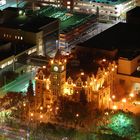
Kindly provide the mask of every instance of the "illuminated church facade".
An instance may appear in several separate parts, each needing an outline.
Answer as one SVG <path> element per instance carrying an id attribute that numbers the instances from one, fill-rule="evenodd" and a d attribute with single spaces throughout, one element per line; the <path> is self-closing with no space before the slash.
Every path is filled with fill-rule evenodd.
<path id="1" fill-rule="evenodd" d="M 66 96 L 68 100 L 72 100 L 78 102 L 79 100 L 79 96 L 82 90 L 85 93 L 87 102 L 94 102 L 97 108 L 100 109 L 105 109 L 110 108 L 110 97 L 113 92 L 114 88 L 114 82 L 117 70 L 117 66 L 115 62 L 111 63 L 110 62 L 105 70 L 105 68 L 101 69 L 100 66 L 97 71 L 96 75 L 92 74 L 92 75 L 85 74 L 83 70 L 82 73 L 79 69 L 79 73 L 77 77 L 77 76 L 72 73 L 72 76 L 67 77 L 67 60 L 65 59 L 53 59 L 52 61 L 51 59 L 49 66 L 44 66 L 43 68 L 39 69 L 36 75 L 35 79 L 36 83 L 35 90 L 36 95 L 35 98 L 36 107 L 40 107 L 41 106 L 45 107 L 52 104 L 59 99 L 59 96 Z M 76 77 L 76 79 L 71 78 Z M 46 71 L 47 68 L 48 74 Z"/>

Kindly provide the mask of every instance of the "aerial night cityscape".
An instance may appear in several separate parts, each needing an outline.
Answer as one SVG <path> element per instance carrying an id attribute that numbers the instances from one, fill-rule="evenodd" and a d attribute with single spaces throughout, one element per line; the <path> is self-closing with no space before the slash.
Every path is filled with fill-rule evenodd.
<path id="1" fill-rule="evenodd" d="M 0 140 L 140 140 L 140 0 L 0 0 Z"/>

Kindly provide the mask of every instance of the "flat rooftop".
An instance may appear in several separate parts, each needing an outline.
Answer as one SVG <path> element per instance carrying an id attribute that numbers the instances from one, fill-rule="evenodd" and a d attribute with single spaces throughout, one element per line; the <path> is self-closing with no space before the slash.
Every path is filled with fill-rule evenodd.
<path id="1" fill-rule="evenodd" d="M 127 13 L 133 17 L 138 18 L 140 19 L 140 6 L 138 6 L 133 9 L 127 12 Z"/>
<path id="2" fill-rule="evenodd" d="M 19 10 L 19 8 L 13 7 L 8 7 L 4 9 L 4 11 L 8 11 L 6 10 L 11 11 L 18 12 Z"/>
<path id="3" fill-rule="evenodd" d="M 81 77 L 83 81 L 87 80 L 88 75 L 89 76 L 96 75 L 99 67 L 100 67 L 102 71 L 103 67 L 104 69 L 108 69 L 107 68 L 109 64 L 109 62 L 113 62 L 110 60 L 108 60 L 105 62 L 102 61 L 103 58 L 99 58 L 95 57 L 92 53 L 83 51 L 78 51 L 80 52 L 74 52 L 76 53 L 72 54 L 74 56 L 67 59 L 67 72 L 66 74 L 67 78 L 70 77 L 74 80 L 77 80 L 78 77 Z M 81 72 L 84 72 L 84 75 L 81 75 Z"/>
<path id="4" fill-rule="evenodd" d="M 36 12 L 37 16 L 38 14 L 42 16 L 54 18 L 58 18 L 61 22 L 60 23 L 60 30 L 64 32 L 70 31 L 72 29 L 84 23 L 90 19 L 95 18 L 96 16 L 92 14 L 91 15 L 87 14 L 79 13 L 75 12 L 71 13 L 67 10 L 62 8 L 58 8 L 50 6 L 46 6 L 48 7 L 44 7 Z"/>
<path id="5" fill-rule="evenodd" d="M 86 2 L 91 2 L 100 3 L 112 5 L 117 5 L 127 1 L 130 1 L 128 0 L 80 0 Z"/>
<path id="6" fill-rule="evenodd" d="M 93 48 L 106 50 L 111 51 L 115 49 L 118 49 L 119 52 L 123 51 L 121 52 L 131 51 L 131 53 L 134 52 L 140 52 L 140 45 L 138 44 L 139 40 L 140 32 L 140 26 L 136 25 L 135 26 L 127 23 L 119 23 L 106 30 L 97 35 L 86 41 L 82 43 L 78 44 L 78 45 L 82 47 Z"/>
<path id="7" fill-rule="evenodd" d="M 133 60 L 135 58 L 140 55 L 140 51 L 135 51 L 129 50 L 125 51 L 127 50 L 123 51 L 120 51 L 119 53 L 119 57 L 125 59 L 129 60 Z"/>
<path id="8" fill-rule="evenodd" d="M 8 58 L 12 56 L 15 56 L 35 46 L 30 44 L 24 43 L 11 43 L 9 47 L 6 49 L 1 49 L 0 52 L 0 61 L 1 61 Z M 9 43 L 11 42 L 6 42 Z"/>
<path id="9" fill-rule="evenodd" d="M 41 26 L 42 27 L 46 25 L 49 24 L 54 21 L 56 20 L 56 19 L 48 17 L 32 16 L 29 17 L 29 16 L 24 15 L 20 16 L 19 14 L 19 16 L 8 21 L 2 24 L 0 24 L 1 27 L 4 27 L 17 29 L 21 29 L 26 31 L 37 32 L 41 30 Z"/>

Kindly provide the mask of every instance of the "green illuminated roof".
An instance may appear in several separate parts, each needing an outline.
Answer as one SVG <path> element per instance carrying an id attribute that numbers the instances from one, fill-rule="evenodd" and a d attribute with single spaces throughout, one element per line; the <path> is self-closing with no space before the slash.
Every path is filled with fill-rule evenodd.
<path id="1" fill-rule="evenodd" d="M 39 10 L 39 12 L 38 10 L 36 14 L 38 14 L 46 17 L 59 18 L 61 22 L 60 25 L 60 30 L 64 32 L 66 32 L 80 25 L 81 24 L 82 24 L 88 20 L 96 16 L 92 14 L 93 15 L 89 15 L 80 13 L 72 12 L 74 13 L 69 13 L 68 10 L 60 8 L 52 7 L 53 6 L 48 6 L 46 7 L 45 7 Z"/>
<path id="2" fill-rule="evenodd" d="M 115 5 L 120 4 L 129 0 L 80 0 L 86 2 L 91 2 L 92 3 L 93 2 L 98 3 L 102 3 L 111 5 Z"/>

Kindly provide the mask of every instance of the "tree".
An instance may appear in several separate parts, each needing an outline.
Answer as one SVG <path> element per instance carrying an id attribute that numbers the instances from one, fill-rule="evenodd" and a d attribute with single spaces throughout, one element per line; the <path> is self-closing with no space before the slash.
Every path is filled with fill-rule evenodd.
<path id="1" fill-rule="evenodd" d="M 34 96 L 33 84 L 31 80 L 29 80 L 29 85 L 27 89 L 27 96 L 29 101 L 33 101 L 32 100 Z"/>
<path id="2" fill-rule="evenodd" d="M 127 113 L 122 112 L 118 112 L 118 113 L 112 115 L 109 120 L 108 128 L 110 128 L 114 133 L 115 134 L 122 137 L 131 137 L 137 134 L 137 127 L 135 118 L 131 115 Z"/>

